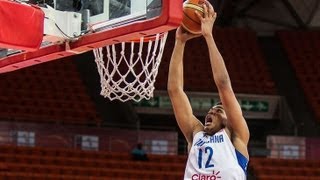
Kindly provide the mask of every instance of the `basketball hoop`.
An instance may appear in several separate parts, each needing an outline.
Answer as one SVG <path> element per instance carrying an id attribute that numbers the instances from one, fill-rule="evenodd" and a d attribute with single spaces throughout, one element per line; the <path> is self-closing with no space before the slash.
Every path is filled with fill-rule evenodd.
<path id="1" fill-rule="evenodd" d="M 137 102 L 143 99 L 149 100 L 152 96 L 153 98 L 154 85 L 158 71 L 167 37 L 168 31 L 163 33 L 159 33 L 151 36 L 142 37 L 138 40 L 132 40 L 128 42 L 123 42 L 116 44 L 109 45 L 103 48 L 98 48 L 93 50 L 95 56 L 95 60 L 100 77 L 101 89 L 101 96 L 107 97 L 111 100 L 119 100 L 123 102 L 133 100 Z"/>

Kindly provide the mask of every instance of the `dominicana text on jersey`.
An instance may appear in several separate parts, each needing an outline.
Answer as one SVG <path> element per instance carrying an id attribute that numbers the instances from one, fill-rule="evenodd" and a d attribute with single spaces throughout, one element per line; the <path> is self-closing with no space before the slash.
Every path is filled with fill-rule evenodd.
<path id="1" fill-rule="evenodd" d="M 246 180 L 246 174 L 248 161 L 247 158 L 237 151 L 234 147 L 232 143 L 224 129 L 223 129 L 211 136 L 206 134 L 202 131 L 198 132 L 193 139 L 193 144 L 190 150 L 185 172 L 184 180 L 188 180 Z"/>

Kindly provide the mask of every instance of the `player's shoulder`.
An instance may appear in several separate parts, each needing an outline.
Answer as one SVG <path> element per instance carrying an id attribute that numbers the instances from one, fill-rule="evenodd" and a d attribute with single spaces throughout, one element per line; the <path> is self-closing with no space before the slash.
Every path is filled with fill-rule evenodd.
<path id="1" fill-rule="evenodd" d="M 193 140 L 198 134 L 203 133 L 204 133 L 204 125 L 203 127 L 202 123 L 199 123 L 198 125 L 194 127 L 192 137 Z"/>
<path id="2" fill-rule="evenodd" d="M 203 136 L 204 133 L 206 133 L 202 130 L 200 131 L 194 132 L 193 139 L 199 137 L 199 136 Z"/>
<path id="3" fill-rule="evenodd" d="M 226 133 L 230 140 L 231 138 L 232 140 L 232 129 L 228 127 L 224 127 L 226 128 L 223 128 L 224 132 Z"/>

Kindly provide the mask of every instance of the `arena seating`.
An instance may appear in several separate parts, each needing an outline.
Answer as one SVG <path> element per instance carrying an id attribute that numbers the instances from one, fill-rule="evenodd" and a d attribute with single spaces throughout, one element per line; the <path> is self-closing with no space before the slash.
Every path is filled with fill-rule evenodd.
<path id="1" fill-rule="evenodd" d="M 2 153 L 0 155 L 0 179 L 20 179 L 100 179 L 167 179 L 171 180 L 182 179 L 183 175 L 186 156 L 162 155 L 149 155 L 149 161 L 144 162 L 131 160 L 130 154 L 125 153 L 107 152 L 98 152 L 64 149 L 55 149 L 35 147 L 0 146 L 0 150 Z"/>
<path id="2" fill-rule="evenodd" d="M 265 61 L 265 59 L 258 44 L 256 34 L 252 31 L 246 29 L 232 28 L 219 28 L 215 30 L 214 35 L 217 45 L 225 61 L 235 92 L 239 93 L 254 94 L 262 94 L 275 95 L 277 92 L 274 81 L 272 80 L 271 75 Z M 216 92 L 216 88 L 213 81 L 207 46 L 203 38 L 192 39 L 187 45 L 184 56 L 185 66 L 184 74 L 185 78 L 185 89 L 189 91 L 208 92 Z M 168 69 L 172 51 L 174 44 L 174 32 L 171 32 L 167 41 L 166 47 L 160 67 L 158 77 L 155 88 L 165 90 L 166 88 Z"/>
<path id="3" fill-rule="evenodd" d="M 251 158 L 250 160 L 249 167 L 253 172 L 255 176 L 258 180 L 292 180 L 290 179 L 301 180 L 308 179 L 313 180 L 320 179 L 320 161 L 304 160 L 282 159 L 260 158 Z"/>
<path id="4" fill-rule="evenodd" d="M 79 124 L 99 124 L 101 120 L 96 111 L 95 106 L 89 96 L 77 70 L 75 65 L 71 59 L 62 59 L 64 60 L 59 60 L 4 74 L 1 74 L 0 79 L 0 110 L 1 108 L 0 118 L 4 120 L 30 121 L 35 122 L 49 122 Z"/>
<path id="5" fill-rule="evenodd" d="M 310 106 L 313 110 L 315 114 L 317 120 L 320 121 L 320 97 L 318 91 L 320 87 L 320 60 L 319 62 L 320 54 L 319 48 L 320 46 L 320 31 L 281 31 L 277 32 L 278 39 L 280 39 L 289 60 L 295 72 L 297 80 L 299 81 L 300 85 L 304 92 L 307 100 Z"/>

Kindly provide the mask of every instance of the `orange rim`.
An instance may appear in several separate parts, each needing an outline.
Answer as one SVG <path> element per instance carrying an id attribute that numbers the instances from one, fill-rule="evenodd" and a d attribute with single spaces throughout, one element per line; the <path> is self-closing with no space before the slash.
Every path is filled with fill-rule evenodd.
<path id="1" fill-rule="evenodd" d="M 142 36 L 144 37 L 143 42 L 155 41 L 156 40 L 157 34 L 154 34 L 150 35 Z M 140 38 L 137 38 L 129 40 L 129 42 L 133 42 L 138 43 L 140 42 Z M 165 32 L 161 32 L 163 33 L 159 33 L 159 39 L 162 39 L 164 36 Z"/>

